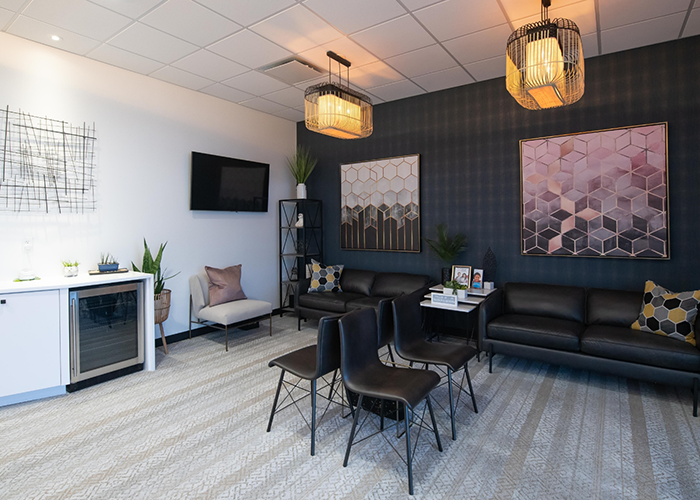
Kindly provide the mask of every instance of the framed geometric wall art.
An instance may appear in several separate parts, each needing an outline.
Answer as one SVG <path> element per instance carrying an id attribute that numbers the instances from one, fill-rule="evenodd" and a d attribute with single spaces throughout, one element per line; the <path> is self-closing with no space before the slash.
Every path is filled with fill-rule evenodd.
<path id="1" fill-rule="evenodd" d="M 420 229 L 419 154 L 401 157 L 389 158 L 341 165 L 341 249 L 352 250 L 375 250 L 413 252 L 420 252 Z"/>
<path id="2" fill-rule="evenodd" d="M 645 125 L 526 140 L 521 140 L 521 254 L 526 255 L 548 255 L 659 259 L 669 259 L 667 122 Z"/>

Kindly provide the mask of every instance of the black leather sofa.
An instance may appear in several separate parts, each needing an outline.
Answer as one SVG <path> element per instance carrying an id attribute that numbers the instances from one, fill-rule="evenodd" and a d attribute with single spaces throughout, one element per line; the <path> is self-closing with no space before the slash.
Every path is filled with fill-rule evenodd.
<path id="1" fill-rule="evenodd" d="M 479 349 L 489 353 L 489 371 L 492 371 L 492 354 L 503 354 L 648 381 L 692 388 L 693 392 L 693 415 L 697 416 L 698 398 L 700 394 L 700 349 L 688 343 L 658 335 L 632 330 L 629 326 L 638 318 L 643 292 L 636 292 L 524 283 L 509 283 L 492 294 L 481 305 L 479 321 Z M 695 332 L 700 330 L 700 313 L 695 322 Z"/>
<path id="2" fill-rule="evenodd" d="M 432 284 L 429 276 L 405 273 L 379 272 L 345 268 L 341 274 L 340 283 L 342 292 L 307 293 L 311 279 L 302 279 L 297 284 L 295 300 L 295 309 L 300 327 L 302 319 L 316 319 L 331 315 L 341 315 L 359 309 L 371 307 L 375 309 L 377 316 L 379 336 L 379 347 L 386 345 L 393 337 L 393 323 L 391 305 L 392 299 L 398 296 L 429 288 Z"/>

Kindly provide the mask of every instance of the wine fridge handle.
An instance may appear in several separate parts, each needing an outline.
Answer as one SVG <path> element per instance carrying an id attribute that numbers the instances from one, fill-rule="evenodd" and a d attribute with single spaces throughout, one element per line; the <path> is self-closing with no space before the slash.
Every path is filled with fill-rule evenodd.
<path id="1" fill-rule="evenodd" d="M 76 301 L 75 298 L 72 298 L 70 306 L 70 317 L 71 321 L 70 328 L 70 334 L 71 350 L 72 350 L 70 363 L 73 376 L 75 379 L 77 376 L 77 330 Z"/>

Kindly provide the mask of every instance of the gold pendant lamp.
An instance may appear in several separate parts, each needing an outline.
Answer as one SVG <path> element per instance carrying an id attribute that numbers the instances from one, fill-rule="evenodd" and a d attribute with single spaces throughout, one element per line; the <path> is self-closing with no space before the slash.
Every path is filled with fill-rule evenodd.
<path id="1" fill-rule="evenodd" d="M 331 51 L 327 51 L 329 62 L 329 81 L 312 86 L 305 90 L 305 121 L 307 129 L 323 134 L 342 139 L 355 139 L 369 137 L 373 131 L 373 113 L 372 103 L 369 97 L 349 88 L 349 72 L 350 62 Z M 332 82 L 331 59 L 339 62 L 338 83 Z M 347 68 L 347 85 L 342 85 L 341 65 Z"/>
<path id="2" fill-rule="evenodd" d="M 525 108 L 534 110 L 558 107 L 575 103 L 583 96 L 585 84 L 584 59 L 580 31 L 575 23 L 567 19 L 549 19 L 548 10 L 552 0 L 542 0 L 541 21 L 523 26 L 510 35 L 507 45 L 507 59 L 506 86 L 509 93 Z"/>

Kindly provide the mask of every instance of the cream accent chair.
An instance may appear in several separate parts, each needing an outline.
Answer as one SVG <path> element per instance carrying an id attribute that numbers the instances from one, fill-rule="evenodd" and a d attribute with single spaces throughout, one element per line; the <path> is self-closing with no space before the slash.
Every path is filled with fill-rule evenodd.
<path id="1" fill-rule="evenodd" d="M 212 327 L 226 332 L 226 351 L 228 351 L 228 329 L 245 326 L 269 318 L 270 324 L 270 337 L 272 333 L 272 305 L 268 302 L 258 300 L 244 299 L 209 307 L 209 284 L 206 274 L 199 274 L 190 277 L 189 281 L 190 291 L 190 314 L 189 337 L 192 338 L 192 324 L 194 323 Z"/>

